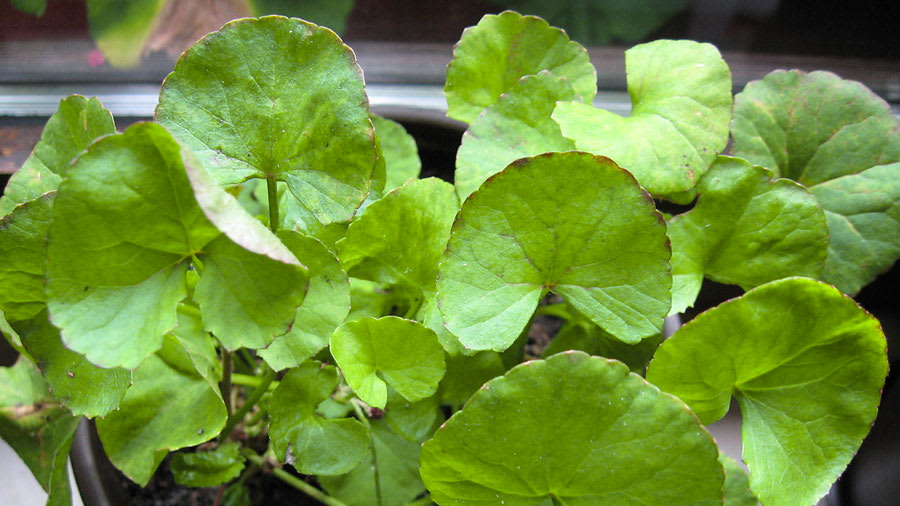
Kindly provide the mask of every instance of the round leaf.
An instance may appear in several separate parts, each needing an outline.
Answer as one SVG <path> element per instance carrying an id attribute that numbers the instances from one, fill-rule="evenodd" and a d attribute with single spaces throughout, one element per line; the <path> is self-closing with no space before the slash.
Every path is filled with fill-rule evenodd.
<path id="1" fill-rule="evenodd" d="M 668 233 L 672 244 L 673 290 L 673 313 L 681 312 L 693 304 L 700 290 L 704 275 L 717 282 L 738 285 L 746 289 L 789 276 L 819 277 L 824 264 L 828 245 L 828 231 L 824 213 L 814 197 L 802 186 L 785 179 L 774 179 L 767 169 L 753 166 L 739 158 L 719 157 L 697 187 L 700 197 L 693 210 L 669 220 Z"/>
<path id="2" fill-rule="evenodd" d="M 323 366 L 317 361 L 308 361 L 286 373 L 273 394 L 270 404 L 270 435 L 275 453 L 278 457 L 288 461 L 300 472 L 306 474 L 337 475 L 349 472 L 370 454 L 368 430 L 359 421 L 347 418 L 327 419 L 320 417 L 315 411 L 319 404 L 329 398 L 339 383 L 336 367 L 332 366 Z"/>
<path id="3" fill-rule="evenodd" d="M 72 95 L 62 100 L 56 111 L 47 122 L 39 140 L 31 154 L 20 169 L 11 176 L 0 200 L 0 216 L 7 214 L 16 206 L 57 188 L 72 161 L 98 137 L 115 132 L 115 125 L 111 114 L 105 109 L 97 98 L 87 98 L 77 95 Z"/>
<path id="4" fill-rule="evenodd" d="M 175 327 L 177 303 L 186 295 L 185 276 L 186 260 L 220 233 L 206 218 L 196 202 L 181 159 L 180 147 L 162 127 L 151 123 L 138 123 L 121 134 L 107 136 L 97 142 L 71 166 L 55 200 L 49 234 L 46 294 L 52 322 L 61 329 L 65 344 L 99 366 L 134 368 L 162 345 L 163 335 Z"/>
<path id="5" fill-rule="evenodd" d="M 252 177 L 277 179 L 286 182 L 298 202 L 322 224 L 349 220 L 370 191 L 370 183 L 381 161 L 378 156 L 362 74 L 353 53 L 332 31 L 298 19 L 270 16 L 262 18 L 237 20 L 210 34 L 184 53 L 162 85 L 156 119 L 196 153 L 206 168 L 222 184 L 238 183 Z"/>
<path id="6" fill-rule="evenodd" d="M 470 123 L 474 121 L 480 112 L 491 105 L 522 77 L 547 70 L 558 76 L 567 78 L 575 92 L 586 102 L 592 101 L 597 89 L 596 72 L 584 47 L 570 40 L 564 31 L 550 26 L 541 18 L 522 15 L 512 11 L 506 11 L 498 15 L 485 15 L 476 26 L 467 28 L 455 48 L 453 60 L 448 64 L 446 83 L 444 90 L 447 100 L 449 117 Z"/>
<path id="7" fill-rule="evenodd" d="M 443 506 L 497 504 L 512 506 L 563 504 L 571 506 L 594 506 L 600 504 L 689 505 L 722 505 L 723 474 L 714 442 L 683 403 L 652 386 L 618 362 L 568 351 L 543 361 L 528 362 L 511 369 L 505 376 L 490 381 L 422 447 L 421 475 L 435 502 Z"/>
<path id="8" fill-rule="evenodd" d="M 303 303 L 296 311 L 292 326 L 286 334 L 277 337 L 268 347 L 257 352 L 273 370 L 279 370 L 298 366 L 327 346 L 332 333 L 344 320 L 350 309 L 350 286 L 348 278 L 337 259 L 322 243 L 315 239 L 292 231 L 279 231 L 278 236 L 287 247 L 299 258 L 303 258 L 310 271 L 309 289 Z"/>
<path id="9" fill-rule="evenodd" d="M 749 83 L 735 98 L 735 115 L 732 126 L 735 154 L 807 186 L 824 209 L 830 234 L 829 249 L 822 278 L 849 294 L 854 294 L 893 264 L 900 255 L 900 126 L 888 104 L 858 82 L 844 80 L 828 72 L 795 71 L 773 71 L 762 80 Z"/>
<path id="10" fill-rule="evenodd" d="M 421 161 L 419 157 L 417 145 L 414 138 L 408 134 L 402 125 L 392 120 L 373 115 L 371 119 L 375 127 L 377 137 L 381 145 L 386 166 L 386 181 L 384 190 L 389 191 L 400 186 L 408 180 L 418 177 L 421 169 Z"/>
<path id="11" fill-rule="evenodd" d="M 804 278 L 790 278 L 763 285 L 698 316 L 663 343 L 649 366 L 647 377 L 653 383 L 685 400 L 703 423 L 712 423 L 727 413 L 732 395 L 738 399 L 742 416 L 743 459 L 750 469 L 750 487 L 766 506 L 813 504 L 822 497 L 847 465 L 874 421 L 887 369 L 886 343 L 878 321 L 833 287 Z"/>
<path id="12" fill-rule="evenodd" d="M 578 102 L 561 102 L 551 116 L 559 125 L 564 136 L 573 140 L 578 149 L 609 157 L 634 174 L 638 181 L 654 196 L 660 197 L 687 191 L 695 185 L 727 143 L 732 104 L 730 71 L 716 48 L 709 44 L 686 41 L 662 40 L 635 46 L 625 53 L 628 89 L 633 103 L 630 117 L 625 117 Z"/>
<path id="13" fill-rule="evenodd" d="M 214 438 L 225 425 L 227 413 L 218 389 L 213 388 L 206 379 L 194 370 L 190 357 L 175 339 L 167 337 L 163 348 L 156 354 L 150 356 L 134 372 L 134 385 L 127 391 L 119 409 L 96 421 L 97 429 L 105 451 L 114 465 L 132 480 L 143 486 L 147 484 L 159 464 L 169 451 L 199 444 Z"/>
<path id="14" fill-rule="evenodd" d="M 649 198 L 630 175 L 608 159 L 583 153 L 551 153 L 518 161 L 490 179 L 464 203 L 453 226 L 450 241 L 439 268 L 438 295 L 446 326 L 466 348 L 504 350 L 512 344 L 527 324 L 543 294 L 550 290 L 563 296 L 583 314 L 624 342 L 633 343 L 659 332 L 670 305 L 669 247 L 662 218 Z"/>
<path id="15" fill-rule="evenodd" d="M 434 332 L 417 322 L 389 316 L 378 319 L 366 318 L 344 324 L 335 331 L 331 338 L 331 351 L 347 382 L 365 403 L 384 409 L 387 399 L 387 386 L 391 387 L 408 400 L 413 402 L 431 396 L 436 392 L 438 384 L 445 372 L 444 352 Z"/>
<path id="16" fill-rule="evenodd" d="M 545 71 L 535 75 L 527 76 L 512 85 L 488 108 L 474 122 L 464 134 L 457 155 L 454 180 L 459 196 L 463 200 L 474 191 L 490 176 L 500 171 L 517 159 L 553 151 L 567 151 L 575 149 L 574 143 L 563 137 L 558 126 L 551 118 L 556 102 L 562 100 L 574 100 L 576 96 L 568 80 Z"/>

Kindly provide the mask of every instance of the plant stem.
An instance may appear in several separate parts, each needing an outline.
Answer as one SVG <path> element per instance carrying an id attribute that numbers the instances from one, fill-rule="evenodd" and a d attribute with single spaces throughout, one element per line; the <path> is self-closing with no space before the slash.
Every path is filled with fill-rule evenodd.
<path id="1" fill-rule="evenodd" d="M 227 439 L 236 425 L 241 422 L 243 418 L 265 393 L 272 382 L 275 378 L 277 373 L 273 370 L 269 368 L 261 379 L 259 385 L 254 389 L 252 393 L 242 405 L 229 417 L 223 430 L 220 435 L 220 440 L 223 441 Z"/>
<path id="2" fill-rule="evenodd" d="M 270 228 L 273 232 L 277 231 L 279 224 L 279 208 L 277 192 L 277 182 L 271 177 L 265 179 L 267 184 Z"/>
<path id="3" fill-rule="evenodd" d="M 330 506 L 348 506 L 343 502 L 328 495 L 315 487 L 296 477 L 281 468 L 273 467 L 271 470 L 274 475 L 289 485 L 303 492 L 324 504 Z M 266 468 L 263 457 L 250 450 L 247 450 L 242 452 L 249 460 L 258 466 Z"/>
<path id="4" fill-rule="evenodd" d="M 231 416 L 233 412 L 232 395 L 232 353 L 229 351 L 223 348 L 223 378 L 221 384 L 220 383 L 223 398 L 228 416 Z"/>
<path id="5" fill-rule="evenodd" d="M 375 482 L 376 500 L 377 506 L 382 506 L 382 496 L 375 444 L 373 435 L 371 425 L 361 406 L 356 402 L 350 402 L 357 416 L 367 428 L 369 435 L 370 443 L 373 459 L 373 473 Z"/>
<path id="6" fill-rule="evenodd" d="M 256 376 L 238 373 L 232 373 L 232 382 L 237 385 L 252 387 L 258 387 L 261 383 L 262 378 Z"/>

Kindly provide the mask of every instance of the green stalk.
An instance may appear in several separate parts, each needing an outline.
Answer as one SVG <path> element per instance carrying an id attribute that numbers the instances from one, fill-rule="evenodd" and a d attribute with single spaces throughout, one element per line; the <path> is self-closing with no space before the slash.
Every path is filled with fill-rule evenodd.
<path id="1" fill-rule="evenodd" d="M 259 386 L 262 382 L 262 378 L 257 376 L 245 374 L 237 373 L 232 373 L 232 380 L 233 384 L 255 388 Z M 270 387 L 279 385 L 278 384 L 277 380 L 270 385 Z"/>
<path id="2" fill-rule="evenodd" d="M 277 182 L 272 178 L 266 178 L 267 185 L 270 228 L 273 232 L 277 231 L 279 223 L 279 209 L 277 193 Z"/>
<path id="3" fill-rule="evenodd" d="M 351 401 L 351 404 L 357 416 L 366 427 L 369 433 L 370 445 L 373 457 L 373 471 L 375 483 L 376 499 L 377 506 L 382 506 L 382 496 L 376 451 L 374 439 L 370 422 L 359 404 Z"/>
<path id="4" fill-rule="evenodd" d="M 228 419 L 225 427 L 220 435 L 220 440 L 223 441 L 227 439 L 236 425 L 241 422 L 246 415 L 266 392 L 269 386 L 274 380 L 277 374 L 273 369 L 268 369 L 261 379 L 259 385 L 248 398 Z"/>
<path id="5" fill-rule="evenodd" d="M 303 492 L 309 496 L 328 506 L 347 506 L 345 503 L 337 499 L 326 494 L 322 491 L 280 468 L 276 467 L 271 469 L 273 474 L 287 484 Z M 258 466 L 262 467 L 266 467 L 263 457 L 248 449 L 244 449 L 242 452 L 249 460 Z"/>

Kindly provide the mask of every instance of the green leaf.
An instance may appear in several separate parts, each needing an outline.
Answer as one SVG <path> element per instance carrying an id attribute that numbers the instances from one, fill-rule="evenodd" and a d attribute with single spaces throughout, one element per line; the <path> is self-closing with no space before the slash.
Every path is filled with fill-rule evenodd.
<path id="1" fill-rule="evenodd" d="M 387 401 L 387 386 L 391 387 L 408 400 L 414 402 L 433 395 L 445 371 L 444 353 L 435 333 L 420 323 L 391 316 L 377 319 L 368 318 L 346 323 L 337 329 L 331 337 L 331 352 L 349 385 L 365 403 L 383 409 Z"/>
<path id="2" fill-rule="evenodd" d="M 274 392 L 270 404 L 270 425 L 269 432 L 273 448 L 278 458 L 293 465 L 302 474 L 336 475 L 349 472 L 370 454 L 369 431 L 358 420 L 347 418 L 325 419 L 315 413 L 316 407 L 330 396 L 340 382 L 335 366 L 324 366 L 316 361 L 308 361 L 287 372 Z"/>
<path id="3" fill-rule="evenodd" d="M 548 290 L 563 296 L 582 313 L 622 341 L 632 344 L 659 332 L 670 304 L 669 247 L 662 218 L 655 210 L 652 202 L 631 176 L 608 159 L 583 153 L 552 153 L 519 160 L 489 180 L 464 203 L 453 227 L 450 240 L 439 269 L 438 298 L 447 328 L 466 348 L 504 350 L 516 340 L 530 319 L 541 298 Z"/>
<path id="4" fill-rule="evenodd" d="M 46 9 L 47 4 L 47 0 L 11 0 L 12 6 L 18 10 L 38 17 L 42 17 Z"/>
<path id="5" fill-rule="evenodd" d="M 447 355 L 446 360 L 446 373 L 440 384 L 439 389 L 440 404 L 449 406 L 455 410 L 459 409 L 483 384 L 492 379 L 503 374 L 507 370 L 499 353 L 491 351 L 482 351 L 470 356 L 462 355 Z"/>
<path id="6" fill-rule="evenodd" d="M 443 420 L 437 394 L 415 402 L 410 402 L 405 399 L 391 387 L 388 391 L 388 399 L 383 414 L 383 420 L 395 434 L 411 442 L 420 443 L 430 438 L 438 423 Z"/>
<path id="7" fill-rule="evenodd" d="M 226 488 L 223 494 L 222 503 L 223 506 L 252 506 L 251 498 L 249 489 L 242 483 L 238 482 L 233 484 Z"/>
<path id="8" fill-rule="evenodd" d="M 526 76 L 510 86 L 499 98 L 478 117 L 464 134 L 457 155 L 454 179 L 458 194 L 463 201 L 490 176 L 500 171 L 517 159 L 547 152 L 573 150 L 575 146 L 573 142 L 563 137 L 558 125 L 550 118 L 557 101 L 572 100 L 577 98 L 568 80 L 544 70 L 534 75 Z"/>
<path id="9" fill-rule="evenodd" d="M 768 506 L 812 504 L 822 497 L 847 465 L 874 421 L 887 369 L 886 343 L 878 321 L 833 287 L 804 278 L 790 278 L 763 285 L 696 317 L 662 345 L 648 368 L 648 380 L 686 401 L 704 424 L 712 423 L 726 414 L 733 394 L 739 403 L 742 416 L 743 461 L 749 466 L 751 490 Z"/>
<path id="10" fill-rule="evenodd" d="M 233 442 L 227 442 L 212 451 L 191 453 L 178 452 L 173 455 L 169 462 L 169 466 L 177 483 L 190 487 L 211 487 L 226 483 L 239 476 L 245 465 L 245 459 L 240 453 L 240 448 L 238 444 Z"/>
<path id="11" fill-rule="evenodd" d="M 30 359 L 32 359 L 22 344 L 21 339 L 17 332 L 11 327 L 2 310 L 0 310 L 0 334 L 6 339 L 10 346 L 20 354 Z"/>
<path id="12" fill-rule="evenodd" d="M 44 281 L 47 256 L 47 235 L 53 203 L 56 192 L 50 192 L 15 207 L 12 212 L 0 218 L 0 307 L 9 321 L 25 320 L 33 317 L 43 310 L 46 304 L 46 298 L 44 292 Z"/>
<path id="13" fill-rule="evenodd" d="M 304 19 L 328 28 L 340 34 L 345 31 L 348 18 L 352 12 L 355 0 L 249 0 L 249 4 L 254 16 L 276 14 Z"/>
<path id="14" fill-rule="evenodd" d="M 509 506 L 542 505 L 594 506 L 600 504 L 687 505 L 722 505 L 723 474 L 715 443 L 683 403 L 652 386 L 621 363 L 569 351 L 540 361 L 531 361 L 511 369 L 505 376 L 490 381 L 422 447 L 421 475 L 435 502 L 443 506 L 462 505 L 505 504 Z"/>
<path id="15" fill-rule="evenodd" d="M 285 182 L 301 206 L 322 225 L 350 220 L 371 190 L 380 191 L 372 182 L 384 162 L 377 155 L 374 128 L 370 120 L 362 73 L 351 50 L 330 30 L 296 19 L 270 16 L 265 18 L 236 20 L 205 37 L 182 56 L 163 84 L 155 117 L 196 154 L 215 179 L 223 184 L 233 184 L 252 178 L 270 178 Z"/>
<path id="16" fill-rule="evenodd" d="M 568 350 L 578 350 L 592 355 L 619 360 L 627 365 L 633 372 L 642 373 L 663 339 L 662 333 L 646 338 L 635 344 L 624 343 L 595 325 L 592 321 L 579 313 L 567 303 L 553 315 L 562 317 L 566 320 L 542 354 L 543 358 Z"/>
<path id="17" fill-rule="evenodd" d="M 750 490 L 749 479 L 745 470 L 733 459 L 723 453 L 720 453 L 719 460 L 725 471 L 725 478 L 724 487 L 725 501 L 724 506 L 758 506 L 758 500 Z"/>
<path id="18" fill-rule="evenodd" d="M 0 436 L 19 456 L 32 472 L 36 480 L 49 495 L 47 505 L 69 505 L 72 494 L 68 478 L 67 463 L 73 436 L 81 418 L 72 416 L 67 409 L 59 405 L 51 395 L 36 366 L 21 356 L 13 367 L 0 367 Z"/>
<path id="19" fill-rule="evenodd" d="M 671 313 L 679 313 L 694 304 L 704 276 L 721 283 L 736 284 L 746 289 L 789 276 L 801 276 L 816 278 L 820 275 L 826 258 L 828 243 L 828 232 L 825 215 L 813 196 L 802 186 L 786 179 L 773 179 L 771 172 L 764 168 L 752 165 L 741 159 L 720 156 L 702 179 L 697 188 L 700 197 L 693 210 L 669 220 L 668 234 L 672 244 L 673 290 L 673 305 Z"/>
<path id="20" fill-rule="evenodd" d="M 397 301 L 396 295 L 388 289 L 386 289 L 379 284 L 374 282 L 350 277 L 351 310 L 344 321 L 355 321 L 365 317 L 377 318 L 391 313 L 391 309 Z"/>
<path id="21" fill-rule="evenodd" d="M 644 39 L 673 16 L 684 9 L 689 0 L 605 0 L 601 1 L 559 0 L 551 2 L 544 0 L 490 0 L 495 4 L 522 12 L 528 12 L 542 17 L 552 24 L 564 28 L 571 38 L 584 44 L 601 46 L 608 45 L 614 40 L 634 42 Z"/>
<path id="22" fill-rule="evenodd" d="M 86 0 L 90 32 L 98 47 L 112 66 L 120 68 L 132 68 L 138 65 L 146 42 L 151 33 L 158 15 L 166 3 L 166 0 L 131 0 L 124 4 L 116 0 Z"/>
<path id="23" fill-rule="evenodd" d="M 455 48 L 453 59 L 448 66 L 445 90 L 448 106 L 447 116 L 469 123 L 473 123 L 481 111 L 490 106 L 522 77 L 547 70 L 558 76 L 567 78 L 576 94 L 589 104 L 597 91 L 596 72 L 584 47 L 570 39 L 563 30 L 549 26 L 542 18 L 506 11 L 498 15 L 485 15 L 476 26 L 467 28 Z"/>
<path id="24" fill-rule="evenodd" d="M 177 326 L 170 335 L 183 347 L 189 356 L 195 370 L 208 381 L 213 389 L 218 388 L 218 384 L 223 375 L 223 367 L 218 357 L 215 340 L 210 334 L 203 330 L 202 320 L 198 309 L 183 303 L 178 305 Z"/>
<path id="25" fill-rule="evenodd" d="M 72 162 L 92 141 L 101 136 L 115 132 L 115 125 L 111 114 L 105 109 L 97 98 L 86 98 L 77 94 L 62 99 L 56 111 L 49 119 L 34 150 L 19 170 L 11 176 L 0 200 L 0 216 L 6 215 L 16 206 L 57 188 Z"/>
<path id="26" fill-rule="evenodd" d="M 243 347 L 254 349 L 266 347 L 276 338 L 289 330 L 297 311 L 304 299 L 308 281 L 306 269 L 296 264 L 289 264 L 246 250 L 223 235 L 209 243 L 205 248 L 204 267 L 195 291 L 195 299 L 200 307 L 205 330 L 214 334 L 228 350 L 233 350 Z"/>
<path id="27" fill-rule="evenodd" d="M 96 421 L 97 429 L 105 451 L 114 465 L 132 480 L 142 486 L 146 485 L 162 460 L 171 451 L 203 443 L 215 437 L 225 425 L 227 414 L 224 403 L 217 388 L 213 388 L 208 381 L 194 369 L 190 356 L 176 339 L 167 336 L 161 350 L 148 358 L 133 372 L 134 384 L 126 393 L 119 409 Z"/>
<path id="28" fill-rule="evenodd" d="M 137 123 L 121 134 L 111 135 L 98 141 L 70 168 L 53 205 L 53 218 L 49 232 L 46 296 L 52 322 L 62 330 L 62 337 L 67 346 L 101 367 L 134 368 L 162 345 L 163 335 L 175 328 L 177 303 L 186 295 L 185 275 L 187 260 L 220 233 L 204 216 L 194 197 L 182 163 L 179 146 L 162 127 L 149 123 Z"/>
<path id="29" fill-rule="evenodd" d="M 347 276 L 336 257 L 318 240 L 292 231 L 279 231 L 278 236 L 287 247 L 299 258 L 303 258 L 309 269 L 309 290 L 302 304 L 296 311 L 293 324 L 286 334 L 277 337 L 268 347 L 257 352 L 273 370 L 279 370 L 298 366 L 327 346 L 332 333 L 345 319 L 350 309 L 350 285 Z"/>
<path id="30" fill-rule="evenodd" d="M 609 157 L 631 172 L 650 193 L 658 197 L 684 192 L 693 188 L 727 143 L 732 104 L 730 71 L 716 48 L 709 44 L 683 40 L 662 40 L 634 46 L 625 54 L 628 88 L 633 104 L 630 117 L 623 117 L 611 112 L 595 108 L 588 103 L 564 102 L 557 105 L 552 117 L 559 125 L 564 136 L 573 140 L 577 149 Z"/>
<path id="31" fill-rule="evenodd" d="M 319 476 L 318 480 L 327 493 L 350 506 L 370 506 L 379 502 L 382 506 L 404 506 L 425 491 L 419 473 L 419 444 L 404 439 L 391 430 L 384 421 L 373 420 L 371 424 L 376 457 L 373 462 L 371 455 L 347 474 L 336 476 Z M 377 501 L 376 496 L 374 466 L 378 466 L 381 495 L 381 501 Z"/>
<path id="32" fill-rule="evenodd" d="M 810 189 L 825 211 L 830 235 L 829 250 L 822 279 L 837 286 L 845 293 L 854 294 L 893 264 L 900 255 L 900 131 L 897 118 L 886 103 L 860 83 L 841 79 L 830 72 L 805 72 L 795 71 L 773 71 L 762 80 L 749 83 L 735 98 L 735 115 L 732 126 L 734 153 L 754 163 L 772 169 L 777 175 L 795 180 Z"/>
<path id="33" fill-rule="evenodd" d="M 118 407 L 127 390 L 132 385 L 132 372 L 125 369 L 117 368 L 100 368 L 86 360 L 84 356 L 66 348 L 60 337 L 59 331 L 48 321 L 46 312 L 42 311 L 30 321 L 15 322 L 15 327 L 25 347 L 40 368 L 54 398 L 76 415 L 81 415 L 90 418 L 106 415 Z"/>
<path id="34" fill-rule="evenodd" d="M 338 244 L 340 261 L 351 276 L 376 281 L 388 285 L 398 285 L 422 300 L 426 292 L 434 292 L 437 273 L 437 265 L 450 234 L 450 230 L 458 208 L 458 201 L 452 185 L 435 178 L 409 181 L 369 206 L 361 216 L 350 225 L 345 239 Z"/>
<path id="35" fill-rule="evenodd" d="M 392 120 L 373 115 L 371 119 L 375 127 L 377 138 L 379 139 L 385 160 L 387 179 L 384 190 L 389 191 L 402 185 L 408 180 L 418 178 L 421 168 L 421 161 L 419 157 L 417 145 L 414 138 L 408 134 L 402 125 Z"/>

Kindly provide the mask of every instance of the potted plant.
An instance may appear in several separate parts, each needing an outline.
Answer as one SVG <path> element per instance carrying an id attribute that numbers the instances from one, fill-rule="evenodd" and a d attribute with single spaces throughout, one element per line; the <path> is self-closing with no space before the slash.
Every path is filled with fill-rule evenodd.
<path id="1" fill-rule="evenodd" d="M 98 100 L 75 96 L 64 99 L 25 166 L 13 176 L 0 203 L 0 299 L 5 335 L 22 355 L 14 367 L 0 369 L 0 434 L 28 464 L 55 504 L 69 501 L 65 460 L 79 419 L 94 418 L 106 455 L 128 478 L 145 485 L 165 459 L 178 483 L 219 488 L 228 504 L 250 504 L 246 478 L 262 469 L 329 505 L 480 504 L 534 505 L 641 504 L 814 504 L 850 461 L 874 419 L 888 366 L 880 324 L 849 297 L 896 260 L 899 148 L 896 120 L 883 102 L 859 85 L 827 73 L 775 72 L 732 98 L 729 69 L 713 45 L 664 40 L 636 46 L 625 55 L 633 110 L 627 119 L 591 106 L 597 79 L 584 48 L 541 19 L 506 11 L 464 31 L 447 74 L 448 116 L 470 123 L 458 152 L 455 184 L 419 178 L 413 144 L 398 125 L 371 115 L 356 57 L 332 31 L 300 20 L 274 16 L 233 21 L 187 50 L 163 84 L 154 123 L 136 123 L 120 134 Z M 704 278 L 741 286 L 748 292 L 700 315 L 660 345 L 663 319 L 692 305 Z M 723 417 L 734 396 L 741 407 L 746 473 L 722 454 L 703 425 Z M 542 359 L 522 361 L 534 315 L 553 315 L 564 322 Z M 696 204 L 688 211 L 665 217 L 655 206 L 659 200 Z M 732 137 L 731 156 L 720 156 Z"/>

